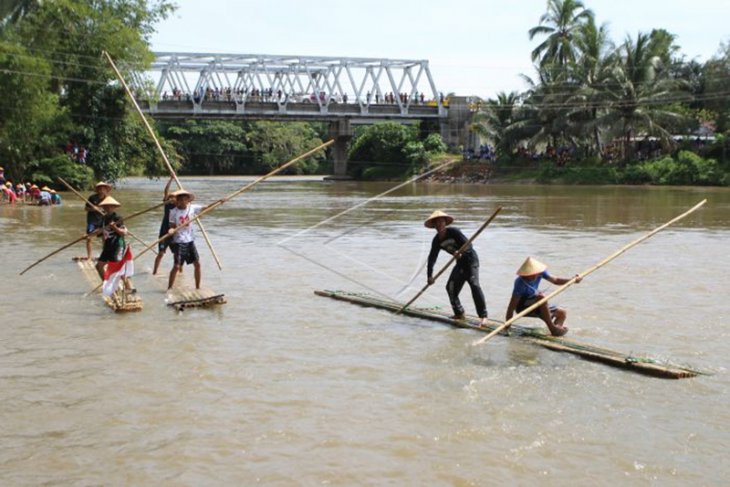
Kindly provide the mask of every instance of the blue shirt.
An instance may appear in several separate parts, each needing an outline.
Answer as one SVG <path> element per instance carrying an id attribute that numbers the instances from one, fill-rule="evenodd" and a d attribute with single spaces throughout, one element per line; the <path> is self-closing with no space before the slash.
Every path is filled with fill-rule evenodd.
<path id="1" fill-rule="evenodd" d="M 542 279 L 551 277 L 547 271 L 543 271 L 534 278 L 530 280 L 524 277 L 520 276 L 516 279 L 514 284 L 513 295 L 528 298 L 532 298 L 539 294 L 539 286 Z"/>

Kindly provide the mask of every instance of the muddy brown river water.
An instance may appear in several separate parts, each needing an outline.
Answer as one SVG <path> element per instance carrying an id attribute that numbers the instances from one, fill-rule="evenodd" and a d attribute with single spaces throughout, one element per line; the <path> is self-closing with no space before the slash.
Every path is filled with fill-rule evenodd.
<path id="1" fill-rule="evenodd" d="M 82 204 L 68 193 L 61 208 L 0 206 L 0 282 L 0 485 L 455 485 L 728 485 L 730 432 L 730 300 L 724 295 L 730 269 L 730 191 L 726 189 L 415 184 L 312 230 L 293 235 L 392 186 L 388 183 L 325 182 L 315 179 L 285 178 L 265 183 L 204 219 L 225 269 L 219 272 L 200 238 L 204 285 L 227 295 L 228 305 L 177 313 L 164 305 L 165 292 L 150 274 L 153 255 L 149 253 L 136 262 L 136 285 L 146 305 L 142 313 L 114 315 L 94 296 L 84 296 L 90 287 L 70 259 L 83 251 L 77 246 L 18 276 L 28 264 L 81 234 L 83 224 Z M 503 319 L 516 269 L 528 254 L 544 260 L 553 274 L 569 276 L 587 268 L 706 197 L 706 207 L 612 262 L 560 296 L 558 302 L 569 310 L 570 337 L 584 342 L 697 367 L 714 374 L 678 381 L 650 378 L 535 347 L 518 339 L 498 337 L 482 347 L 471 346 L 478 333 L 316 297 L 313 289 L 372 290 L 405 302 L 426 283 L 423 268 L 433 233 L 421 223 L 436 208 L 454 214 L 457 226 L 470 235 L 499 204 L 505 209 L 476 242 L 490 315 Z M 114 192 L 127 214 L 158 202 L 164 182 L 132 178 Z M 244 178 L 183 179 L 203 204 L 243 186 Z M 150 213 L 128 223 L 132 231 L 149 242 L 156 238 L 161 214 Z M 444 277 L 418 303 L 448 309 Z M 469 314 L 475 311 L 467 288 L 461 295 Z"/>

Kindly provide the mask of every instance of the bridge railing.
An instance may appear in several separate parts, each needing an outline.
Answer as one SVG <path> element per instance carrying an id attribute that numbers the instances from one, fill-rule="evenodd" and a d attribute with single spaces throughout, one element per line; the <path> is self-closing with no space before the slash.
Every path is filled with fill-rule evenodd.
<path id="1" fill-rule="evenodd" d="M 139 100 L 147 99 L 150 111 L 179 110 L 183 107 L 168 102 L 185 102 L 192 105 L 192 113 L 204 113 L 214 110 L 244 114 L 248 112 L 275 112 L 282 115 L 312 113 L 323 115 L 346 113 L 351 116 L 371 117 L 375 114 L 406 118 L 430 116 L 446 117 L 446 107 L 443 96 L 437 91 L 428 66 L 428 60 L 400 60 L 365 58 L 346 58 L 188 53 L 156 53 L 157 58 L 148 73 L 134 75 L 133 81 Z"/>

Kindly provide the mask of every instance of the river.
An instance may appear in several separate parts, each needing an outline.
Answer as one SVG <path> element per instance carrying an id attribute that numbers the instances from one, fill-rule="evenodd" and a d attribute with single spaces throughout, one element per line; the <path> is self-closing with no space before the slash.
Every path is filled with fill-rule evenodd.
<path id="1" fill-rule="evenodd" d="M 730 443 L 730 381 L 726 364 L 730 351 L 730 303 L 720 292 L 729 275 L 730 193 L 728 189 L 414 184 L 318 227 L 309 227 L 389 188 L 391 183 L 325 182 L 314 179 L 285 178 L 264 183 L 204 219 L 224 268 L 219 271 L 199 235 L 198 246 L 203 262 L 203 285 L 226 294 L 228 305 L 179 313 L 165 306 L 162 280 L 151 277 L 151 252 L 136 261 L 136 286 L 145 303 L 143 312 L 114 315 L 90 289 L 70 257 L 84 254 L 81 244 L 18 276 L 23 267 L 82 234 L 82 203 L 66 193 L 63 207 L 52 208 L 0 206 L 1 301 L 0 306 L 0 479 L 1 485 L 454 485 L 727 485 L 730 480 L 727 448 Z M 469 235 L 501 204 L 505 209 L 475 243 L 490 316 L 503 319 L 516 269 L 529 254 L 547 263 L 553 275 L 569 276 L 588 268 L 631 241 L 706 198 L 707 206 L 628 252 L 561 295 L 557 301 L 568 310 L 569 337 L 584 342 L 700 368 L 713 374 L 679 381 L 647 377 L 532 346 L 517 339 L 498 337 L 479 348 L 471 345 L 481 334 L 314 296 L 315 288 L 376 293 L 406 301 L 426 283 L 423 268 L 433 234 L 421 223 L 436 208 L 452 213 L 456 225 Z M 158 203 L 164 182 L 132 178 L 115 191 L 123 215 Z M 246 184 L 246 178 L 183 179 L 200 203 L 208 203 Z M 130 230 L 147 241 L 155 240 L 161 216 L 153 212 L 129 222 Z M 419 305 L 448 307 L 444 277 L 419 300 Z M 467 288 L 461 294 L 468 313 L 475 311 Z"/>

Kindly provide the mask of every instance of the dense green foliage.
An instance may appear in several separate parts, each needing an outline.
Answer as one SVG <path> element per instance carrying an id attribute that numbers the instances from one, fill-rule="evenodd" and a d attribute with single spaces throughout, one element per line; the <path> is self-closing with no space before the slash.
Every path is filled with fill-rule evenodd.
<path id="1" fill-rule="evenodd" d="M 88 149 L 86 163 L 96 178 L 114 180 L 131 173 L 160 174 L 164 170 L 137 116 L 130 108 L 123 91 L 117 86 L 115 75 L 101 55 L 104 49 L 123 67 L 140 69 L 153 59 L 147 44 L 154 25 L 172 11 L 172 5 L 166 0 L 54 0 L 16 2 L 3 10 L 0 34 L 0 86 L 7 104 L 0 114 L 0 159 L 10 178 L 47 180 L 54 174 L 78 173 L 77 183 L 86 180 L 87 169 L 54 168 L 52 160 L 61 163 L 60 157 L 68 143 Z"/>
<path id="2" fill-rule="evenodd" d="M 194 174 L 255 174 L 269 171 L 285 162 L 322 144 L 321 131 L 317 125 L 302 123 L 287 123 L 259 121 L 250 123 L 223 121 L 204 121 L 190 120 L 183 123 L 163 126 L 163 134 L 173 142 L 182 159 L 181 173 Z M 320 172 L 320 165 L 325 156 L 322 151 L 286 169 L 285 174 L 312 174 Z"/>
<path id="3" fill-rule="evenodd" d="M 429 134 L 421 141 L 418 127 L 414 125 L 407 126 L 392 122 L 386 122 L 362 128 L 358 130 L 349 151 L 349 156 L 352 175 L 357 178 L 394 178 L 414 174 L 422 170 L 428 163 L 432 156 L 445 152 L 446 147 L 439 134 Z M 363 162 L 369 164 L 357 164 Z M 371 163 L 376 163 L 375 167 Z"/>
<path id="4" fill-rule="evenodd" d="M 717 162 L 702 169 L 677 152 L 683 148 L 677 136 L 688 136 L 693 139 L 702 131 L 714 128 L 719 142 L 730 128 L 730 46 L 724 44 L 716 57 L 703 64 L 684 60 L 674 35 L 661 28 L 627 37 L 617 45 L 612 42 L 606 25 L 597 25 L 594 13 L 580 0 L 549 0 L 547 10 L 528 35 L 539 42 L 531 53 L 536 73 L 533 77 L 524 77 L 530 87 L 524 93 L 499 93 L 496 98 L 480 102 L 480 109 L 474 118 L 473 129 L 486 141 L 494 145 L 501 162 L 522 157 L 526 154 L 543 154 L 543 178 L 559 173 L 563 178 L 570 174 L 614 180 L 660 184 L 722 184 L 727 178 L 727 143 L 706 158 L 717 157 Z M 648 153 L 641 153 L 641 144 L 657 146 L 649 152 L 649 157 L 661 157 L 656 163 L 644 161 Z M 564 166 L 583 165 L 584 160 L 597 160 L 597 166 L 592 169 L 580 168 L 574 171 Z M 606 168 L 629 168 L 639 165 L 629 171 L 614 171 Z M 555 149 L 568 156 L 559 157 Z"/>

